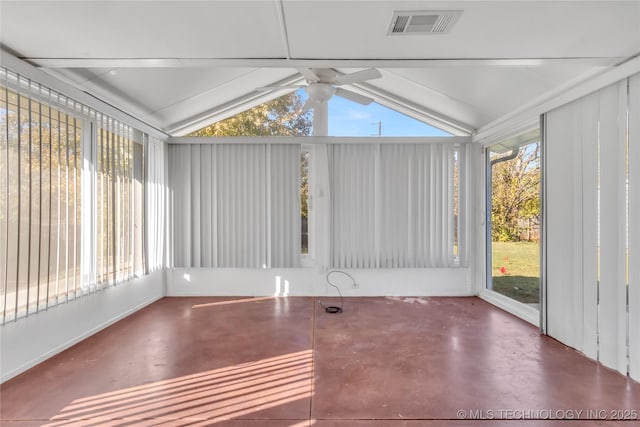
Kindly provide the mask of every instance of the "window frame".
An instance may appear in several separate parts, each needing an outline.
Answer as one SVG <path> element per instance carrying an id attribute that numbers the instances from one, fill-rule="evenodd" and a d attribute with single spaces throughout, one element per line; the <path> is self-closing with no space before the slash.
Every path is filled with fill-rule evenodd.
<path id="1" fill-rule="evenodd" d="M 540 309 L 536 309 L 526 304 L 501 294 L 490 288 L 492 281 L 492 223 L 491 218 L 492 208 L 492 170 L 490 153 L 494 147 L 501 145 L 505 147 L 511 143 L 519 147 L 533 142 L 533 139 L 526 142 L 518 139 L 531 132 L 538 131 L 538 139 L 540 147 L 540 251 L 543 247 L 544 195 L 544 135 L 541 121 L 535 124 L 521 129 L 516 133 L 484 146 L 482 151 L 483 155 L 482 167 L 483 172 L 484 186 L 484 255 L 482 263 L 484 270 L 482 287 L 477 295 L 482 299 L 526 321 L 535 326 L 540 327 L 543 313 L 545 309 L 544 300 L 544 258 L 540 255 L 540 278 L 539 293 Z"/>

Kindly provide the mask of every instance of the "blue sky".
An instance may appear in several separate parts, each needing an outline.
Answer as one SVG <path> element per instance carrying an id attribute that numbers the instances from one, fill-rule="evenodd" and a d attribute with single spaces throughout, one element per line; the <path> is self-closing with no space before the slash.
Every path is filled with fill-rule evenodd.
<path id="1" fill-rule="evenodd" d="M 378 123 L 382 121 L 381 130 L 381 136 L 450 136 L 448 133 L 375 103 L 366 106 L 358 104 L 335 95 L 329 102 L 329 136 L 378 136 Z M 304 100 L 307 96 L 303 89 L 297 92 Z"/>
<path id="2" fill-rule="evenodd" d="M 381 122 L 381 136 L 450 136 L 445 132 L 378 104 L 374 103 L 364 106 L 342 98 L 335 96 L 329 102 L 329 135 L 334 136 L 378 136 L 378 123 Z"/>

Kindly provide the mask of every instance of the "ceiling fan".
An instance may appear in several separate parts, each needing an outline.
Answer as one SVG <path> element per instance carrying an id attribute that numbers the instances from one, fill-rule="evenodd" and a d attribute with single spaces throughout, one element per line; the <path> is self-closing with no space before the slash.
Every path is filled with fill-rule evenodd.
<path id="1" fill-rule="evenodd" d="M 304 105 L 302 110 L 306 111 L 315 107 L 319 106 L 321 102 L 327 102 L 334 95 L 350 100 L 363 105 L 369 105 L 374 99 L 339 87 L 344 85 L 364 82 L 369 80 L 381 78 L 381 73 L 376 69 L 372 68 L 347 74 L 340 74 L 332 69 L 319 69 L 301 68 L 297 70 L 306 78 L 307 85 L 297 85 L 267 86 L 256 89 L 260 91 L 283 89 L 305 88 L 308 98 Z"/>

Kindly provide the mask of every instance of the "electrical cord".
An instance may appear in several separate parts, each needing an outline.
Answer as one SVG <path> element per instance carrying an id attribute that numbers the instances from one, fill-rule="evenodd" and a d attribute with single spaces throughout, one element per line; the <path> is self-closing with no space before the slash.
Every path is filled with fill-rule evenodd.
<path id="1" fill-rule="evenodd" d="M 338 286 L 331 282 L 330 276 L 335 273 L 339 273 L 344 275 L 351 279 L 354 285 L 356 283 L 355 279 L 350 275 L 343 271 L 337 270 L 333 270 L 328 272 L 326 276 L 326 280 L 328 284 L 336 289 L 340 297 L 340 302 L 341 300 L 340 306 L 326 306 L 320 301 L 317 302 L 322 306 L 326 313 L 335 314 L 343 312 L 344 302 L 343 296 Z"/>

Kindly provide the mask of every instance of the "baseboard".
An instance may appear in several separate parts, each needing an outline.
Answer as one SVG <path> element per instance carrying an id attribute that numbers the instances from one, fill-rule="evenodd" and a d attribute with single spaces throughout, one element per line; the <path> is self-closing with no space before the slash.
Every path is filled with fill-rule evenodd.
<path id="1" fill-rule="evenodd" d="M 52 349 L 38 357 L 31 360 L 8 372 L 3 372 L 0 378 L 0 384 L 22 373 L 55 355 L 67 349 L 122 319 L 159 300 L 164 297 L 160 295 L 137 305 L 130 309 L 88 330 L 82 334 Z"/>
<path id="2" fill-rule="evenodd" d="M 327 270 L 315 268 L 265 269 L 216 268 L 167 268 L 167 296 L 336 296 L 336 290 L 327 284 L 326 278 Z M 470 270 L 466 268 L 409 268 L 405 269 L 342 269 L 356 281 L 355 285 L 350 277 L 337 273 L 331 278 L 332 282 L 339 286 L 344 296 L 466 296 L 473 295 L 469 284 Z"/>

